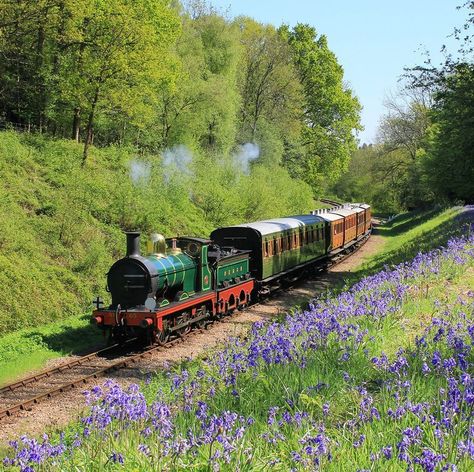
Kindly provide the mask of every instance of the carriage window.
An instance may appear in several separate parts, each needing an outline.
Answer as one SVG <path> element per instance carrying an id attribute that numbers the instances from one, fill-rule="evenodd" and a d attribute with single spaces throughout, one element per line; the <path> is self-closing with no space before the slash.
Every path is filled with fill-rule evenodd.
<path id="1" fill-rule="evenodd" d="M 266 240 L 263 244 L 263 247 L 264 257 L 268 257 L 268 243 Z"/>
<path id="2" fill-rule="evenodd" d="M 291 236 L 289 233 L 287 236 L 287 248 L 289 251 L 292 247 L 291 242 Z"/>

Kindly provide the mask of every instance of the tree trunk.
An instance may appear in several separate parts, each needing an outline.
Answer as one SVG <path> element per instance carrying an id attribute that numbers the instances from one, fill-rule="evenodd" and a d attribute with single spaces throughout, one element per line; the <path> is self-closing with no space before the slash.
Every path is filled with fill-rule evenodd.
<path id="1" fill-rule="evenodd" d="M 84 166 L 88 156 L 89 147 L 92 142 L 93 132 L 93 123 L 95 110 L 97 103 L 99 95 L 99 89 L 97 86 L 95 93 L 93 101 L 91 105 L 91 109 L 89 114 L 85 141 L 84 146 L 82 165 Z"/>
<path id="2" fill-rule="evenodd" d="M 43 59 L 45 39 L 45 34 L 44 27 L 41 25 L 38 30 L 37 38 L 35 67 L 36 78 L 38 90 L 37 105 L 37 125 L 40 133 L 42 132 L 43 120 L 45 114 L 46 102 L 46 94 L 44 81 L 42 67 L 43 69 Z"/>
<path id="3" fill-rule="evenodd" d="M 79 142 L 80 132 L 80 111 L 81 111 L 80 107 L 75 107 L 74 112 L 72 128 L 72 134 L 71 138 L 77 142 Z"/>

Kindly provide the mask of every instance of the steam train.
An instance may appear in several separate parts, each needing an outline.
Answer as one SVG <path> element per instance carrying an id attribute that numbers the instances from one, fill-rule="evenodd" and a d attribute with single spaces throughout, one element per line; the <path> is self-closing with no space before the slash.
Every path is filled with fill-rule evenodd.
<path id="1" fill-rule="evenodd" d="M 281 286 L 285 281 L 297 279 L 312 270 L 324 268 L 335 255 L 351 251 L 369 237 L 371 230 L 371 210 L 368 204 L 346 204 L 327 210 L 317 210 L 307 214 L 218 228 L 212 232 L 209 239 L 190 237 L 165 238 L 153 233 L 147 243 L 147 256 L 140 253 L 140 232 L 127 232 L 127 255 L 113 264 L 107 275 L 107 286 L 111 296 L 111 305 L 107 308 L 100 307 L 99 299 L 90 321 L 109 334 L 109 342 L 122 342 L 131 338 L 139 338 L 148 343 L 164 343 L 172 336 L 182 336 L 196 326 L 203 327 L 208 321 L 230 314 L 236 309 L 242 309 Z"/>

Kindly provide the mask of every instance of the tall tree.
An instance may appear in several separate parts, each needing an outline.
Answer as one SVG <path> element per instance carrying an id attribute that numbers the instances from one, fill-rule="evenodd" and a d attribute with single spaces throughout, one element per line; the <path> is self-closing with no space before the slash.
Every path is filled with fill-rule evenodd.
<path id="1" fill-rule="evenodd" d="M 361 129 L 360 116 L 361 107 L 357 99 L 343 81 L 343 71 L 334 54 L 329 48 L 325 35 L 318 36 L 315 29 L 308 25 L 298 24 L 291 30 L 285 26 L 280 29 L 281 34 L 285 36 L 291 48 L 294 60 L 304 92 L 304 112 L 302 119 L 304 125 L 301 138 L 302 146 L 301 154 L 293 153 L 287 164 L 293 173 L 303 178 L 317 190 L 326 182 L 333 182 L 347 166 L 351 153 L 356 147 L 354 132 Z"/>
<path id="2" fill-rule="evenodd" d="M 61 0 L 0 0 L 0 114 L 8 121 L 19 124 L 36 126 L 41 129 L 45 124 L 45 115 L 48 97 L 47 84 L 51 70 L 51 64 L 49 51 L 56 38 L 58 17 L 61 4 Z"/>
<path id="3" fill-rule="evenodd" d="M 435 130 L 427 171 L 433 186 L 438 194 L 453 200 L 460 200 L 470 203 L 474 203 L 474 107 L 474 63 L 459 63 L 451 74 L 444 78 L 442 91 L 437 92 L 434 117 Z"/>
<path id="4" fill-rule="evenodd" d="M 426 174 L 437 196 L 474 203 L 474 192 L 472 184 L 474 177 L 474 136 L 472 131 L 474 124 L 474 45 L 472 29 L 474 22 L 474 1 L 470 0 L 465 2 L 460 8 L 464 7 L 467 12 L 467 19 L 460 28 L 455 28 L 454 35 L 459 42 L 458 55 L 447 54 L 445 62 L 440 67 L 433 67 L 430 62 L 412 69 L 406 74 L 411 80 L 411 85 L 414 90 L 431 89 L 434 103 L 432 117 L 433 127 L 430 131 L 431 143 L 425 168 Z M 448 50 L 443 45 L 443 50 Z"/>
<path id="5" fill-rule="evenodd" d="M 179 61 L 175 67 L 177 78 L 174 83 L 167 80 L 158 81 L 156 87 L 159 98 L 156 104 L 157 114 L 154 128 L 158 134 L 161 149 L 178 144 L 185 144 L 193 148 L 199 148 L 206 152 L 226 154 L 234 144 L 237 125 L 237 113 L 240 99 L 237 87 L 236 75 L 240 49 L 236 27 L 212 11 L 197 13 L 193 20 L 186 11 L 182 17 L 182 33 L 175 45 L 175 54 Z"/>
<path id="6" fill-rule="evenodd" d="M 87 159 L 89 147 L 92 142 L 95 121 L 98 112 L 113 110 L 117 113 L 125 115 L 132 119 L 139 114 L 143 126 L 148 121 L 151 111 L 147 106 L 148 97 L 152 90 L 151 84 L 166 75 L 170 58 L 168 51 L 179 30 L 179 20 L 175 11 L 169 8 L 167 0 L 109 0 L 105 2 L 98 0 L 88 0 L 80 16 L 75 17 L 75 29 L 78 39 L 68 46 L 61 60 L 60 79 L 61 98 L 68 106 L 73 117 L 74 128 L 78 126 L 79 114 L 86 117 L 86 127 L 84 144 L 83 161 Z"/>
<path id="7" fill-rule="evenodd" d="M 249 18 L 238 18 L 236 22 L 241 30 L 241 41 L 243 48 L 240 71 L 241 93 L 242 97 L 241 114 L 242 133 L 246 136 L 246 140 L 255 141 L 259 121 L 263 119 L 268 122 L 273 122 L 287 132 L 291 132 L 293 127 L 299 129 L 298 125 L 301 109 L 299 105 L 302 100 L 301 88 L 292 59 L 288 43 L 281 36 L 272 25 L 262 25 Z"/>

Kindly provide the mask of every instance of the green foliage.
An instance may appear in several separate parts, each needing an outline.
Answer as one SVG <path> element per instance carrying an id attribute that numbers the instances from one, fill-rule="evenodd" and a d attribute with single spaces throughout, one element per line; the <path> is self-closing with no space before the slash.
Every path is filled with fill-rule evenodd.
<path id="1" fill-rule="evenodd" d="M 164 0 L 112 1 L 86 0 L 17 1 L 0 0 L 0 53 L 3 59 L 0 65 L 0 122 L 73 139 L 84 144 L 83 159 L 85 163 L 91 145 L 134 145 L 143 153 L 157 153 L 183 144 L 200 154 L 223 156 L 249 142 L 260 147 L 259 163 L 268 166 L 283 164 L 294 177 L 304 178 L 317 194 L 344 169 L 354 142 L 351 130 L 359 128 L 360 105 L 343 83 L 343 70 L 327 45 L 325 37 L 317 37 L 313 28 L 299 24 L 293 31 L 261 24 L 249 18 L 240 18 L 230 21 L 204 2 L 188 2 L 188 9 Z"/>
<path id="2" fill-rule="evenodd" d="M 439 67 L 431 67 L 428 62 L 407 71 L 405 75 L 406 85 L 397 96 L 386 101 L 387 113 L 383 118 L 379 127 L 377 146 L 365 147 L 354 153 L 348 172 L 333 186 L 332 191 L 341 196 L 372 202 L 376 209 L 383 212 L 397 212 L 449 202 L 454 203 L 474 203 L 474 192 L 472 184 L 474 177 L 474 139 L 472 131 L 474 120 L 474 91 L 473 37 L 471 28 L 474 23 L 474 2 L 468 1 L 458 8 L 466 8 L 468 16 L 463 27 L 454 29 L 454 37 L 460 41 L 458 52 L 462 56 L 458 58 L 448 54 L 444 64 Z"/>
<path id="3" fill-rule="evenodd" d="M 423 149 L 418 149 L 415 158 L 411 158 L 406 150 L 400 147 L 390 148 L 384 144 L 376 145 L 363 146 L 354 152 L 347 171 L 330 187 L 330 191 L 336 194 L 345 201 L 362 201 L 370 203 L 376 212 L 387 214 L 394 214 L 404 211 L 429 206 L 435 200 L 424 172 L 424 164 L 427 156 Z"/>
<path id="4" fill-rule="evenodd" d="M 421 415 L 432 415 L 432 421 L 424 423 L 420 440 L 408 444 L 410 459 L 424 457 L 421 451 L 446 447 L 446 461 L 456 462 L 461 470 L 470 470 L 470 457 L 457 451 L 461 432 L 455 429 L 458 416 L 467 424 L 470 416 L 441 410 L 443 395 L 455 381 L 457 367 L 435 367 L 435 355 L 446 362 L 453 358 L 452 345 L 438 328 L 441 319 L 448 326 L 459 325 L 458 343 L 469 344 L 467 330 L 473 314 L 466 313 L 473 276 L 472 258 L 457 265 L 453 258 L 440 258 L 435 270 L 409 271 L 403 278 L 404 291 L 400 291 L 400 282 L 386 277 L 378 296 L 370 285 L 361 287 L 358 293 L 334 300 L 338 309 L 330 319 L 343 334 L 335 332 L 328 336 L 314 334 L 310 342 L 297 332 L 292 340 L 300 354 L 296 362 L 274 359 L 271 363 L 258 356 L 250 369 L 243 367 L 247 352 L 229 345 L 225 351 L 216 353 L 217 362 L 197 359 L 158 373 L 138 390 L 128 390 L 127 402 L 103 400 L 107 387 L 94 400 L 106 411 L 99 421 L 111 411 L 125 411 L 124 415 L 117 415 L 108 426 L 94 428 L 88 423 L 85 435 L 84 424 L 74 423 L 65 431 L 68 444 L 80 436 L 81 444 L 68 455 L 54 457 L 54 461 L 42 463 L 43 470 L 103 470 L 148 470 L 169 465 L 170 469 L 210 470 L 212 453 L 222 450 L 221 436 L 230 439 L 228 423 L 211 430 L 212 421 L 224 412 L 243 416 L 236 425 L 243 427 L 235 436 L 228 462 L 221 461 L 221 470 L 305 470 L 314 465 L 314 454 L 322 470 L 333 471 L 366 469 L 398 471 L 406 470 L 406 464 L 396 459 L 401 435 L 419 427 Z M 166 434 L 179 439 L 173 444 L 185 444 L 183 438 L 196 438 L 206 426 L 215 435 L 194 443 L 192 454 L 184 448 L 174 455 L 163 454 Z M 126 417 L 132 407 L 141 406 L 142 391 L 148 405 L 154 404 L 154 429 L 145 429 L 147 420 Z M 455 414 L 453 434 L 443 434 L 444 441 L 438 444 L 439 428 L 435 431 L 435 424 Z M 345 308 L 349 296 L 355 303 L 368 302 L 367 312 L 354 314 Z M 400 231 L 421 221 L 404 216 L 398 223 Z M 370 300 L 379 301 L 386 302 L 380 317 L 373 312 Z M 306 438 L 315 438 L 311 444 L 322 447 L 319 452 L 304 448 Z M 297 459 L 306 452 L 311 455 L 312 462 L 302 463 Z M 124 460 L 123 464 L 113 462 L 110 455 L 119 453 Z M 271 352 L 272 347 L 255 345 L 255 350 Z M 275 332 L 275 325 L 255 329 L 260 336 L 264 328 Z M 462 359 L 468 365 L 473 360 L 470 352 Z M 289 341 L 282 336 L 275 339 L 275 344 Z M 388 445 L 392 453 L 382 455 Z M 54 432 L 53 443 L 60 432 Z M 329 448 L 333 456 L 325 455 Z M 350 329 L 355 336 L 346 335 Z M 328 298 L 329 312 L 332 299 Z"/>
<path id="5" fill-rule="evenodd" d="M 42 369 L 47 360 L 72 354 L 81 354 L 94 347 L 103 345 L 102 335 L 94 326 L 90 325 L 88 315 L 81 317 L 74 316 L 56 321 L 40 327 L 24 328 L 0 336 L 0 386 L 21 376 L 33 369 Z"/>
<path id="6" fill-rule="evenodd" d="M 326 36 L 318 36 L 315 29 L 309 25 L 299 24 L 291 30 L 287 27 L 280 28 L 280 33 L 287 39 L 292 51 L 294 61 L 304 91 L 303 120 L 306 125 L 302 129 L 301 141 L 303 154 L 291 160 L 288 164 L 291 171 L 312 185 L 315 190 L 335 180 L 347 167 L 351 153 L 355 148 L 355 141 L 353 131 L 360 128 L 359 115 L 361 107 L 353 92 L 343 84 L 343 69 L 338 63 L 334 53 L 329 49 Z"/>
<path id="7" fill-rule="evenodd" d="M 302 105 L 303 101 L 302 88 L 292 58 L 291 50 L 286 40 L 273 26 L 260 24 L 249 18 L 237 18 L 234 22 L 240 26 L 241 34 L 242 51 L 239 72 L 239 85 L 242 102 L 240 113 L 240 126 L 239 141 L 244 142 L 258 142 L 262 150 L 261 160 L 270 163 L 280 163 L 283 154 L 285 142 L 298 139 L 301 127 Z"/>
<path id="8" fill-rule="evenodd" d="M 470 227 L 472 215 L 464 213 L 459 207 L 445 209 L 437 208 L 428 210 L 408 212 L 398 215 L 388 223 L 376 228 L 375 233 L 382 238 L 383 243 L 378 252 L 369 256 L 354 270 L 349 278 L 350 281 L 357 280 L 364 276 L 369 275 L 381 270 L 385 267 L 400 263 L 414 257 L 420 252 L 427 252 L 436 247 L 443 246 L 450 238 L 470 233 Z"/>
<path id="9" fill-rule="evenodd" d="M 474 123 L 474 64 L 463 63 L 457 65 L 454 71 L 443 80 L 443 87 L 436 95 L 434 118 L 436 126 L 433 132 L 430 151 L 425 164 L 427 176 L 438 197 L 443 197 L 453 201 L 474 202 L 474 135 L 472 131 Z"/>
<path id="10" fill-rule="evenodd" d="M 113 114 L 114 119 L 126 119 L 146 127 L 152 115 L 154 97 L 150 85 L 165 76 L 172 80 L 172 60 L 168 49 L 177 37 L 180 25 L 177 13 L 168 7 L 166 0 L 112 1 L 83 0 L 76 2 L 60 0 L 51 2 L 0 2 L 0 12 L 11 20 L 0 25 L 0 50 L 7 59 L 4 63 L 4 77 L 12 77 L 12 83 L 6 86 L 3 93 L 14 96 L 14 103 L 6 99 L 3 111 L 9 120 L 17 122 L 32 122 L 41 128 L 46 126 L 55 132 L 61 131 L 78 139 L 82 120 L 86 126 L 83 134 L 85 138 L 84 159 L 92 141 L 94 124 L 98 114 L 105 122 L 107 114 Z M 17 29 L 20 22 L 26 33 Z M 36 43 L 36 48 L 32 51 L 30 43 Z"/>
<path id="11" fill-rule="evenodd" d="M 293 180 L 283 168 L 270 169 L 261 165 L 255 166 L 247 175 L 233 155 L 219 159 L 186 151 L 190 161 L 184 164 L 178 160 L 174 163 L 165 161 L 161 155 L 138 155 L 134 149 L 122 147 L 94 148 L 87 166 L 82 166 L 81 146 L 71 141 L 51 140 L 43 136 L 21 135 L 3 131 L 0 135 L 0 219 L 2 226 L 0 237 L 0 334 L 27 326 L 37 326 L 43 323 L 87 312 L 96 293 L 107 299 L 108 295 L 105 291 L 105 274 L 112 262 L 123 254 L 124 244 L 122 230 L 140 229 L 145 232 L 159 231 L 167 236 L 178 234 L 206 236 L 217 226 L 308 211 L 314 207 L 310 188 L 302 182 Z"/>
<path id="12" fill-rule="evenodd" d="M 0 134 L 0 187 L 2 230 L 0 237 L 0 333 L 84 312 L 95 294 L 105 295 L 104 271 L 123 251 L 122 230 L 134 229 L 206 236 L 215 226 L 309 211 L 314 207 L 313 195 L 344 168 L 353 140 L 350 128 L 358 128 L 359 105 L 342 83 L 344 73 L 323 37 L 317 39 L 315 29 L 300 25 L 293 31 L 263 25 L 245 17 L 231 21 L 200 0 L 191 3 L 187 9 L 166 0 L 18 0 L 0 0 L 0 124 L 32 128 L 36 135 Z M 251 156 L 245 146 L 255 149 Z M 303 60 L 307 52 L 312 61 Z"/>

